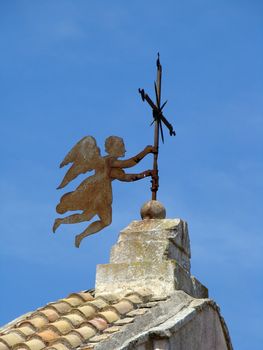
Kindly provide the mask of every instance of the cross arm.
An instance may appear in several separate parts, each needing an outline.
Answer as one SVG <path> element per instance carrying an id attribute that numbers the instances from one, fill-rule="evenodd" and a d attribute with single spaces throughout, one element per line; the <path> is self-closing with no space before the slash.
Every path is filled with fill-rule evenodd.
<path id="1" fill-rule="evenodd" d="M 165 125 L 169 130 L 171 136 L 175 136 L 176 134 L 173 128 L 173 127 L 163 115 L 160 111 L 159 113 L 159 117 L 160 119 Z"/>
<path id="2" fill-rule="evenodd" d="M 158 111 L 158 108 L 157 107 L 151 99 L 147 93 L 145 93 L 144 89 L 139 89 L 139 94 L 140 92 L 143 101 L 147 101 L 149 105 L 150 105 L 153 110 Z"/>
<path id="3" fill-rule="evenodd" d="M 156 106 L 147 93 L 145 93 L 144 89 L 139 89 L 139 94 L 140 92 L 143 101 L 147 101 L 147 102 L 151 107 L 153 111 L 154 118 L 156 118 L 162 121 L 169 130 L 171 136 L 174 135 L 175 137 L 175 132 L 173 129 L 173 127 L 164 116 L 159 108 Z"/>

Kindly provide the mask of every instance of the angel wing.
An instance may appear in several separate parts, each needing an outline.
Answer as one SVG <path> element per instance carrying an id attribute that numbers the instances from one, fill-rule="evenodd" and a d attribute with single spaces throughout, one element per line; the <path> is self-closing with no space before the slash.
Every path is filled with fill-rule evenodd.
<path id="1" fill-rule="evenodd" d="M 83 173 L 83 174 L 96 168 L 96 166 L 101 158 L 100 154 L 100 150 L 97 146 L 96 140 L 91 136 L 86 136 L 79 141 L 70 151 L 66 156 L 62 162 L 61 161 L 60 168 L 61 168 L 70 163 L 73 163 L 67 172 L 57 189 L 60 189 L 66 186 L 66 185 L 80 174 Z"/>

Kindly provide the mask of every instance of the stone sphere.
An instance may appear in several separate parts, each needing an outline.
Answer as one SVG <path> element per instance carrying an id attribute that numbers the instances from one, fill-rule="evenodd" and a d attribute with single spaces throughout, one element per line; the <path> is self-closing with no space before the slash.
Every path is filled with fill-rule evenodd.
<path id="1" fill-rule="evenodd" d="M 140 211 L 141 217 L 143 220 L 146 219 L 165 219 L 166 215 L 166 211 L 163 205 L 163 204 L 156 200 L 151 200 L 147 202 L 142 206 Z"/>

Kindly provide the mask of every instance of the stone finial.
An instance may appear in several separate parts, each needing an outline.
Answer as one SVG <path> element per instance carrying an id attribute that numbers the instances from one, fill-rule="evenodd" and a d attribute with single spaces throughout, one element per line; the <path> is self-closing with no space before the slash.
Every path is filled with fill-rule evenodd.
<path id="1" fill-rule="evenodd" d="M 156 200 L 151 200 L 143 204 L 140 211 L 141 217 L 143 220 L 148 219 L 165 219 L 166 215 L 166 210 L 162 203 Z"/>

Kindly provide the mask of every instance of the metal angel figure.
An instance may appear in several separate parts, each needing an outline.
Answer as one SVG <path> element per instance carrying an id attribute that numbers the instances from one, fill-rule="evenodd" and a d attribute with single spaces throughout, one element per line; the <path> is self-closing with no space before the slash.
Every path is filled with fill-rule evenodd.
<path id="1" fill-rule="evenodd" d="M 120 160 L 117 158 L 125 156 L 125 146 L 122 138 L 115 136 L 108 137 L 105 142 L 105 151 L 109 154 L 103 157 L 101 155 L 95 139 L 91 136 L 86 136 L 77 143 L 66 156 L 59 167 L 63 167 L 73 162 L 57 189 L 61 189 L 79 175 L 94 170 L 94 174 L 81 182 L 81 183 L 74 191 L 64 194 L 56 208 L 57 213 L 63 214 L 69 211 L 82 211 L 82 213 L 73 214 L 63 218 L 56 218 L 52 229 L 54 233 L 61 224 L 72 224 L 90 220 L 97 215 L 100 219 L 93 222 L 80 234 L 75 237 L 75 244 L 77 248 L 84 237 L 95 233 L 110 225 L 112 220 L 112 189 L 111 182 L 116 179 L 122 181 L 129 182 L 138 180 L 153 175 L 153 171 L 149 170 L 136 174 L 126 174 L 123 169 L 132 167 L 139 163 L 148 153 L 156 153 L 156 149 L 152 146 L 148 146 L 138 154 L 130 159 Z"/>

